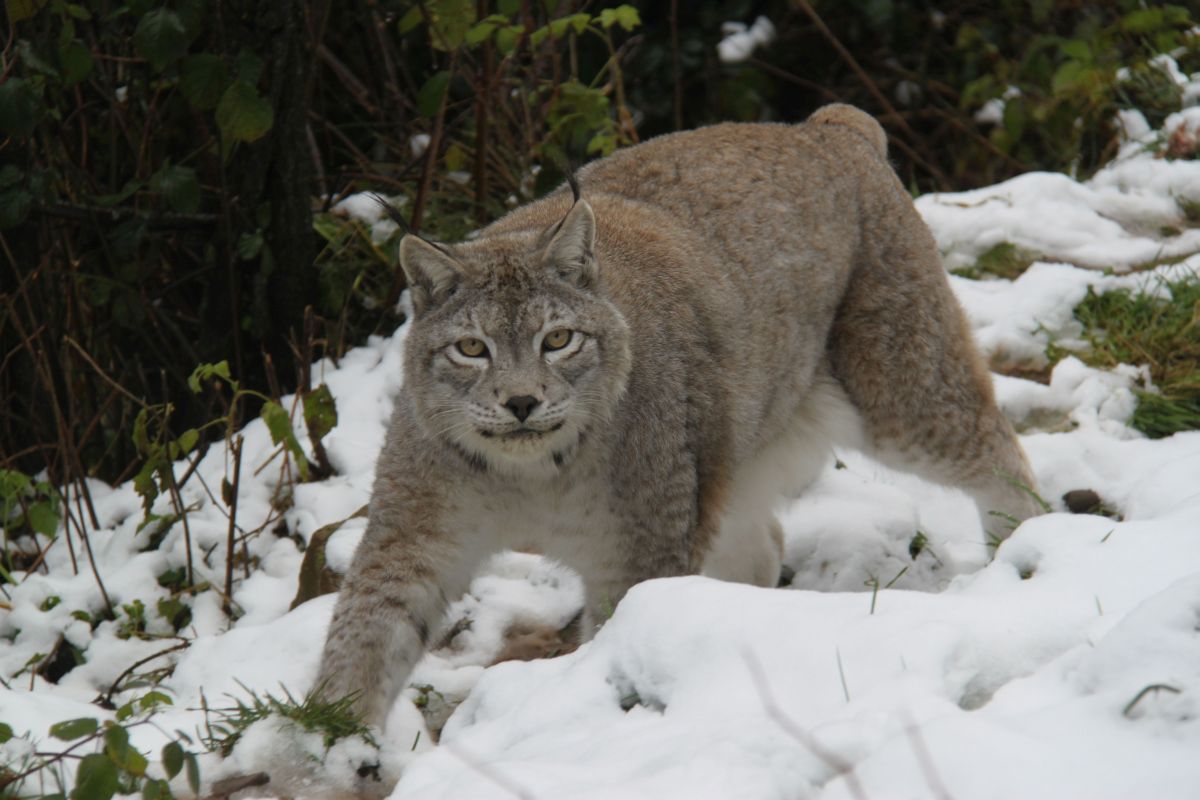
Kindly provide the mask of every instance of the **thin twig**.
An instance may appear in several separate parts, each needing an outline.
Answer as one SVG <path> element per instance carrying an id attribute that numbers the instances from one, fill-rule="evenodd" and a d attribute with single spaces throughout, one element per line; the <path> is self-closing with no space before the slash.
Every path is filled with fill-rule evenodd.
<path id="1" fill-rule="evenodd" d="M 132 217 L 144 221 L 153 230 L 166 230 L 195 227 L 210 227 L 218 221 L 217 215 L 205 213 L 192 213 L 188 214 L 167 212 L 148 213 L 125 207 L 109 207 L 93 205 L 57 203 L 52 205 L 36 205 L 30 210 L 45 216 L 89 222 L 98 218 L 110 222 Z"/>
<path id="2" fill-rule="evenodd" d="M 174 474 L 174 464 L 169 464 L 164 468 L 164 473 L 167 479 L 169 496 L 183 526 L 186 561 L 187 580 L 189 586 L 194 585 L 194 572 L 192 548 L 192 540 L 188 515 L 189 511 L 184 505 Z"/>
<path id="3" fill-rule="evenodd" d="M 414 202 L 412 216 L 410 220 L 410 229 L 419 233 L 430 189 L 434 168 L 437 162 L 443 136 L 445 119 L 449 98 L 451 82 L 447 81 L 440 99 L 426 152 L 419 186 Z M 457 57 L 457 51 L 451 51 L 447 72 L 453 75 Z M 389 296 L 388 307 L 396 302 Z"/>
<path id="4" fill-rule="evenodd" d="M 882 107 L 890 118 L 915 141 L 919 141 L 919 137 L 897 111 L 877 84 L 861 66 L 850 52 L 829 28 L 807 0 L 792 0 L 793 4 L 804 12 L 845 62 L 860 80 L 868 91 Z M 936 166 L 927 163 L 923 165 L 944 185 L 949 186 L 949 179 Z"/>
<path id="5" fill-rule="evenodd" d="M 752 681 L 768 716 L 790 736 L 833 769 L 836 774 L 844 777 L 849 791 L 857 800 L 867 800 L 866 794 L 854 770 L 854 765 L 833 751 L 828 749 L 817 739 L 798 725 L 784 713 L 771 692 L 764 669 L 755 654 L 746 647 L 742 654 L 751 674 Z"/>
<path id="6" fill-rule="evenodd" d="M 488 178 L 486 166 L 490 126 L 489 108 L 491 104 L 490 91 L 494 66 L 494 55 L 490 37 L 483 42 L 476 89 L 475 145 L 474 162 L 475 202 L 474 213 L 476 224 L 483 224 L 486 220 L 486 205 L 488 190 Z M 478 0 L 478 18 L 483 19 L 488 16 L 488 0 Z"/>
<path id="7" fill-rule="evenodd" d="M 82 509 L 80 513 L 80 519 L 76 520 L 71 513 L 69 501 L 65 500 L 63 506 L 66 511 L 65 520 L 69 520 L 75 523 L 79 535 L 84 544 L 90 567 L 108 613 L 110 617 L 115 618 L 115 610 L 99 572 L 94 555 L 93 549 L 82 518 Z M 66 533 L 69 537 L 69 528 Z"/>
<path id="8" fill-rule="evenodd" d="M 5 773 L 0 775 L 0 792 L 10 786 L 14 785 L 33 774 L 65 758 L 70 757 L 72 752 L 104 735 L 103 729 L 102 729 L 80 740 L 63 751 L 55 754 L 48 761 L 40 761 L 22 773 L 11 775 Z M 5 792 L 4 797 L 10 796 Z"/>
<path id="9" fill-rule="evenodd" d="M 230 509 L 227 539 L 227 547 L 225 571 L 225 594 L 227 598 L 232 598 L 233 567 L 235 544 L 236 521 L 242 459 L 242 448 L 244 437 L 240 434 L 230 445 L 233 452 L 234 468 L 234 476 L 228 501 Z M 225 612 L 228 616 L 232 616 L 232 606 L 228 600 L 225 606 Z"/>
<path id="10" fill-rule="evenodd" d="M 369 115 L 374 116 L 378 114 L 378 108 L 371 99 L 372 94 L 362 81 L 357 78 L 347 65 L 337 58 L 324 43 L 317 45 L 316 56 L 334 72 L 352 97 Z"/>
<path id="11" fill-rule="evenodd" d="M 467 751 L 456 743 L 442 743 L 443 747 L 469 767 L 490 781 L 521 800 L 535 800 L 535 796 L 526 789 L 510 779 L 495 768 Z"/>
<path id="12" fill-rule="evenodd" d="M 109 376 L 74 338 L 69 335 L 64 335 L 63 339 L 69 345 L 74 348 L 103 380 L 128 399 L 143 408 L 149 407 L 145 401 L 134 395 Z"/>
<path id="13" fill-rule="evenodd" d="M 906 726 L 906 733 L 928 787 L 937 800 L 952 800 L 952 797 L 936 769 L 930 753 L 915 723 Z"/>
<path id="14" fill-rule="evenodd" d="M 796 75 L 755 57 L 747 59 L 747 63 L 787 82 L 792 83 L 802 88 L 818 93 L 828 102 L 840 102 L 841 98 L 834 92 L 818 82 L 809 80 Z"/>
<path id="15" fill-rule="evenodd" d="M 311 156 L 315 173 L 316 182 L 319 194 L 323 197 L 328 196 L 328 189 L 322 156 L 312 129 L 311 123 L 306 122 L 305 127 L 305 133 Z"/>
<path id="16" fill-rule="evenodd" d="M 214 782 L 211 788 L 210 800 L 227 798 L 233 794 L 244 789 L 268 785 L 270 778 L 269 773 L 259 772 L 246 775 L 235 776 Z"/>
<path id="17" fill-rule="evenodd" d="M 184 641 L 173 646 L 136 661 L 121 673 L 117 677 L 106 692 L 100 705 L 108 709 L 113 706 L 112 699 L 118 690 L 121 683 L 139 667 L 162 656 L 190 647 L 190 641 Z"/>

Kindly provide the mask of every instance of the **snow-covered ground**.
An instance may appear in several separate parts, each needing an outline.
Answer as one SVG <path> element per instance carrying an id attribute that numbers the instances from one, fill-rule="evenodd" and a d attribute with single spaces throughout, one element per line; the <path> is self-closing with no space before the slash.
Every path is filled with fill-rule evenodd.
<path id="1" fill-rule="evenodd" d="M 578 579 L 554 564 L 524 553 L 499 556 L 452 611 L 460 632 L 425 660 L 393 710 L 382 745 L 384 778 L 401 776 L 394 798 L 1014 798 L 1200 798 L 1200 431 L 1150 442 L 1127 425 L 1147 373 L 1138 364 L 1101 372 L 1070 356 L 1054 366 L 1048 385 L 996 375 L 999 402 L 1016 423 L 1052 513 L 1027 522 L 993 553 L 987 547 L 968 499 L 845 452 L 804 495 L 781 510 L 792 586 L 770 591 L 694 577 L 651 581 L 633 589 L 591 643 L 564 657 L 493 665 L 513 631 L 555 630 L 569 621 L 582 601 Z M 42 742 L 51 723 L 76 717 L 112 717 L 94 701 L 108 693 L 117 706 L 148 691 L 137 676 L 175 664 L 161 687 L 175 702 L 133 733 L 135 744 L 153 754 L 178 729 L 192 734 L 204 723 L 200 705 L 223 706 L 251 690 L 300 695 L 311 686 L 334 598 L 325 595 L 289 611 L 303 554 L 300 546 L 322 527 L 346 520 L 328 542 L 328 562 L 344 569 L 366 523 L 354 513 L 366 503 L 403 356 L 404 328 L 313 370 L 335 395 L 341 422 L 324 440 L 337 475 L 296 487 L 289 504 L 279 502 L 282 464 L 261 421 L 246 425 L 237 520 L 254 564 L 250 578 L 238 578 L 232 599 L 243 614 L 231 628 L 217 590 L 182 596 L 193 617 L 182 633 L 191 646 L 156 656 L 180 643 L 157 609 L 173 592 L 157 578 L 186 564 L 183 527 L 175 523 L 155 549 L 133 486 L 90 485 L 100 525 L 90 535 L 97 570 L 115 607 L 144 604 L 144 633 L 129 637 L 130 611 L 91 628 L 103 601 L 80 542 L 58 536 L 38 574 L 22 575 L 0 611 L 0 720 Z M 1042 258 L 1015 280 L 951 278 L 983 348 L 996 364 L 1042 367 L 1048 343 L 1076 344 L 1081 333 L 1071 311 L 1087 291 L 1148 286 L 1200 270 L 1200 255 L 1137 273 L 1146 263 L 1200 251 L 1200 230 L 1184 218 L 1183 205 L 1200 203 L 1200 162 L 1155 158 L 1156 133 L 1129 118 L 1130 139 L 1116 162 L 1083 184 L 1060 175 L 1033 174 L 974 192 L 925 196 L 917 201 L 952 269 L 1006 241 Z M 362 745 L 333 748 L 322 768 L 286 771 L 324 753 L 319 742 L 273 723 L 249 733 L 227 762 L 203 761 L 204 780 L 265 768 L 276 780 L 271 790 L 295 796 L 354 786 Z M 197 578 L 223 587 L 228 518 L 219 487 L 232 468 L 224 446 L 214 446 L 184 488 Z M 52 685 L 24 667 L 52 650 L 61 636 L 87 658 Z M 1065 514 L 1060 496 L 1072 489 L 1093 489 L 1118 517 Z M 0 746 L 6 761 L 18 760 L 30 743 L 16 738 Z M 1200 107 L 1167 121 L 1200 129 Z M 426 718 L 439 724 L 461 700 L 434 747 Z"/>

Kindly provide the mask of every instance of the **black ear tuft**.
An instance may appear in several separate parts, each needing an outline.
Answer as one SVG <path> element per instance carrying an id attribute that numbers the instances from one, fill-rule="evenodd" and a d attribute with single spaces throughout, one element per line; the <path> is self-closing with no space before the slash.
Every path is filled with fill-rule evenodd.
<path id="1" fill-rule="evenodd" d="M 403 234 L 407 235 L 412 233 L 411 227 L 399 211 L 388 201 L 378 194 L 371 193 L 372 199 L 382 207 L 387 215 L 393 222 L 397 224 Z"/>
<path id="2" fill-rule="evenodd" d="M 573 197 L 573 202 L 576 203 L 581 199 L 581 187 L 573 164 L 567 172 L 567 181 L 572 191 Z"/>

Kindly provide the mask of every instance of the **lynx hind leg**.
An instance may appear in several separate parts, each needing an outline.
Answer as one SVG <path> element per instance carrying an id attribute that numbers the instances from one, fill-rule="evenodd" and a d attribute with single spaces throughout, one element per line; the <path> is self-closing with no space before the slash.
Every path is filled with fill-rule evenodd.
<path id="1" fill-rule="evenodd" d="M 1003 540 L 1017 522 L 1042 512 L 1033 496 L 1034 478 L 1010 424 L 996 405 L 990 376 L 973 342 L 969 326 L 943 271 L 935 242 L 910 202 L 898 192 L 878 221 L 883 228 L 865 248 L 872 251 L 854 273 L 835 322 L 830 355 L 834 372 L 863 418 L 866 449 L 889 465 L 967 491 L 976 502 L 986 532 Z"/>
<path id="2" fill-rule="evenodd" d="M 726 516 L 706 558 L 703 563 L 702 574 L 708 577 L 769 588 L 777 586 L 782 566 L 783 538 L 781 526 L 773 514 L 764 516 Z"/>

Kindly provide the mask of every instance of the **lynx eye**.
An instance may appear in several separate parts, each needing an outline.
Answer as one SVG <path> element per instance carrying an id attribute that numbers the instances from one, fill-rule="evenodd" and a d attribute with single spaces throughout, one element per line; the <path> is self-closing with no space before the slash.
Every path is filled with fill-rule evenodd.
<path id="1" fill-rule="evenodd" d="M 572 340 L 573 333 L 570 329 L 560 328 L 551 331 L 545 335 L 542 341 L 542 347 L 543 351 L 554 351 L 562 349 Z"/>
<path id="2" fill-rule="evenodd" d="M 456 348 L 461 354 L 470 358 L 478 358 L 486 355 L 488 351 L 485 343 L 481 340 L 472 337 L 468 337 L 456 341 Z"/>

